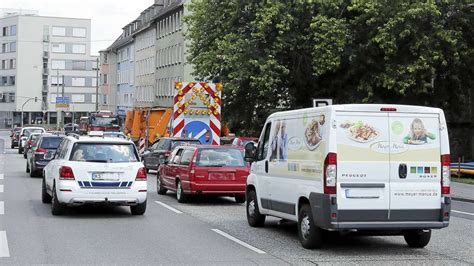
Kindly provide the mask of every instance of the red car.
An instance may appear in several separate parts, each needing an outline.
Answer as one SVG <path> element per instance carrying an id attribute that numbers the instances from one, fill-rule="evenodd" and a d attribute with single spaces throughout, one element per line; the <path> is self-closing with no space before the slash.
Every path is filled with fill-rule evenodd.
<path id="1" fill-rule="evenodd" d="M 210 194 L 218 196 L 231 196 L 235 197 L 236 202 L 241 203 L 245 202 L 245 194 L 246 180 L 249 173 L 249 168 L 243 157 L 243 151 L 240 147 L 224 146 L 201 146 L 180 146 L 174 149 L 166 162 L 160 165 L 157 178 L 157 188 L 158 194 L 164 194 L 169 190 L 176 191 L 177 200 L 181 203 L 186 202 L 189 195 Z"/>

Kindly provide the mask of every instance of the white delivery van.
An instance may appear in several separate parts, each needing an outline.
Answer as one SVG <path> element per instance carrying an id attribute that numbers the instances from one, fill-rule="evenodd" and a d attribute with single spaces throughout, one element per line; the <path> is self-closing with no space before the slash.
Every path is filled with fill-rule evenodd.
<path id="1" fill-rule="evenodd" d="M 443 111 L 437 108 L 397 105 L 354 104 L 350 105 L 338 105 L 281 112 L 270 115 L 263 128 L 257 147 L 246 145 L 246 160 L 252 161 L 251 172 L 247 179 L 247 218 L 250 226 L 263 226 L 266 214 L 298 222 L 299 239 L 305 248 L 314 248 L 321 246 L 323 230 L 336 231 L 362 231 L 378 235 L 391 234 L 402 234 L 410 247 L 424 247 L 430 241 L 431 229 L 448 227 L 450 214 L 450 194 L 449 147 L 447 127 Z"/>

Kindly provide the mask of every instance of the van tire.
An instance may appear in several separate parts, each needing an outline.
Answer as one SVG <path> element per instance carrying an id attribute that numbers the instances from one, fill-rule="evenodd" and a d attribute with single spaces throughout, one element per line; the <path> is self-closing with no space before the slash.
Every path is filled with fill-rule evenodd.
<path id="1" fill-rule="evenodd" d="M 178 180 L 176 186 L 176 193 L 177 199 L 179 203 L 183 203 L 187 202 L 187 195 L 185 194 L 180 180 Z"/>
<path id="2" fill-rule="evenodd" d="M 420 229 L 422 230 L 409 230 L 404 232 L 404 237 L 409 247 L 414 248 L 422 248 L 426 246 L 429 242 L 431 237 L 431 230 L 424 230 Z"/>
<path id="3" fill-rule="evenodd" d="M 52 194 L 51 211 L 53 215 L 61 215 L 65 213 L 66 207 L 65 205 L 59 202 L 57 195 L 55 186 L 53 186 Z"/>
<path id="4" fill-rule="evenodd" d="M 159 172 L 157 174 L 157 193 L 160 195 L 165 195 L 167 191 L 167 189 L 163 187 Z"/>
<path id="5" fill-rule="evenodd" d="M 147 201 L 146 200 L 142 203 L 138 204 L 134 206 L 130 206 L 130 210 L 133 216 L 134 215 L 143 215 L 145 213 L 147 205 Z"/>
<path id="6" fill-rule="evenodd" d="M 312 249 L 321 247 L 323 238 L 323 233 L 322 229 L 316 226 L 314 222 L 310 206 L 309 204 L 303 204 L 299 211 L 298 220 L 298 233 L 300 241 L 303 247 L 307 249 Z"/>
<path id="7" fill-rule="evenodd" d="M 262 227 L 264 224 L 266 217 L 265 215 L 260 214 L 256 193 L 253 189 L 246 194 L 246 211 L 248 224 L 252 227 Z"/>
<path id="8" fill-rule="evenodd" d="M 43 178 L 42 183 L 42 202 L 45 203 L 51 203 L 52 198 L 47 192 L 45 178 Z"/>

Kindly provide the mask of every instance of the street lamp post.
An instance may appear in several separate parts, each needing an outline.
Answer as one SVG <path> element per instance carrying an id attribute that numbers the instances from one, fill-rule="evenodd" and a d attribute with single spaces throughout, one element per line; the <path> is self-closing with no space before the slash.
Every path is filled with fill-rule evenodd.
<path id="1" fill-rule="evenodd" d="M 32 100 L 36 99 L 36 96 L 35 98 L 29 97 L 28 96 L 28 100 L 27 100 L 22 104 L 21 113 L 21 127 L 25 126 L 24 125 L 23 112 L 24 107 L 26 104 L 27 103 Z"/>

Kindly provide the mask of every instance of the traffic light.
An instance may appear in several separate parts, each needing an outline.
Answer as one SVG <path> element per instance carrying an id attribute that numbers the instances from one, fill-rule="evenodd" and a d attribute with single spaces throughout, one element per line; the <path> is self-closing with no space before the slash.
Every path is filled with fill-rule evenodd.
<path id="1" fill-rule="evenodd" d="M 34 99 L 36 103 L 38 99 L 37 98 L 36 96 Z"/>

